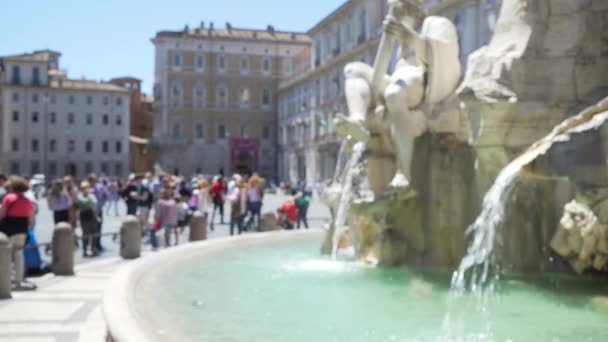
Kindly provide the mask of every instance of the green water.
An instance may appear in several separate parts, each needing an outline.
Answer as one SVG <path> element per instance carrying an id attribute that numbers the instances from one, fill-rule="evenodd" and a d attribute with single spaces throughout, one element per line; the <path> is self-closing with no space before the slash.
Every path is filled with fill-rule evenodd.
<path id="1" fill-rule="evenodd" d="M 608 295 L 607 285 L 592 286 L 585 281 L 567 279 L 529 278 L 500 282 L 499 288 L 492 296 L 482 299 L 469 295 L 459 298 L 448 296 L 449 272 L 423 272 L 405 269 L 376 269 L 351 262 L 335 262 L 318 256 L 319 239 L 291 242 L 263 242 L 233 250 L 217 252 L 201 257 L 192 257 L 175 264 L 160 266 L 145 276 L 137 293 L 137 310 L 144 315 L 152 326 L 158 327 L 156 333 L 160 340 L 183 341 L 608 341 L 608 310 L 588 304 L 592 294 L 603 293 Z"/>

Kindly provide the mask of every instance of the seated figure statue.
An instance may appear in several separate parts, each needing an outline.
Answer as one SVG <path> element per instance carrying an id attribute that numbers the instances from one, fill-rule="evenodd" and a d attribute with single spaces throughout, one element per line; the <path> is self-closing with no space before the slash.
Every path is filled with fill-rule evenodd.
<path id="1" fill-rule="evenodd" d="M 391 10 L 384 23 L 384 33 L 400 44 L 399 57 L 392 75 L 386 75 L 387 70 L 375 70 L 372 66 L 359 62 L 348 64 L 345 69 L 345 89 L 348 108 L 351 114 L 347 117 L 338 113 L 334 123 L 336 130 L 342 135 L 367 143 L 376 136 L 383 136 L 392 142 L 397 171 L 390 183 L 392 187 L 399 188 L 406 187 L 409 183 L 415 138 L 423 134 L 427 129 L 427 122 L 433 106 L 453 94 L 461 75 L 459 56 L 458 35 L 453 23 L 444 17 L 430 16 L 424 19 L 420 33 L 411 28 L 424 17 L 422 7 L 411 0 L 389 0 Z M 378 84 L 374 84 L 374 72 L 381 72 L 383 76 Z M 393 46 L 389 46 L 384 53 L 391 53 Z"/>

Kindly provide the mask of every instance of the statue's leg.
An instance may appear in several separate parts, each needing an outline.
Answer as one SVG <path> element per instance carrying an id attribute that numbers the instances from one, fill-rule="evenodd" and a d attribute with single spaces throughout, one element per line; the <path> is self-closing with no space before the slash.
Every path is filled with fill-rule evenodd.
<path id="1" fill-rule="evenodd" d="M 426 119 L 423 113 L 418 110 L 409 110 L 418 106 L 422 100 L 424 91 L 423 82 L 423 74 L 416 68 L 407 68 L 396 71 L 391 82 L 386 89 L 384 95 L 387 108 L 390 117 L 392 134 L 397 156 L 397 160 L 398 170 L 391 184 L 393 187 L 406 187 L 411 179 L 411 166 L 415 139 L 423 133 L 426 129 Z"/>

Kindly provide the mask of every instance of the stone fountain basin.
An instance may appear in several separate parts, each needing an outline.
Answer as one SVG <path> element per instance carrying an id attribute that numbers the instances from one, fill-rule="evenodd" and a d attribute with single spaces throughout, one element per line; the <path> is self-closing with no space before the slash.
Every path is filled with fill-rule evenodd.
<path id="1" fill-rule="evenodd" d="M 125 342 L 158 341 L 158 336 L 153 333 L 157 329 L 145 314 L 139 310 L 135 304 L 137 291 L 145 275 L 153 271 L 157 265 L 169 263 L 178 263 L 193 256 L 201 257 L 222 251 L 237 249 L 242 246 L 260 242 L 281 242 L 292 241 L 304 238 L 308 239 L 318 237 L 319 241 L 323 238 L 324 230 L 319 229 L 297 231 L 280 231 L 243 235 L 221 239 L 217 239 L 185 244 L 174 248 L 166 249 L 131 262 L 121 267 L 109 282 L 103 295 L 102 308 L 107 330 L 108 341 Z"/>

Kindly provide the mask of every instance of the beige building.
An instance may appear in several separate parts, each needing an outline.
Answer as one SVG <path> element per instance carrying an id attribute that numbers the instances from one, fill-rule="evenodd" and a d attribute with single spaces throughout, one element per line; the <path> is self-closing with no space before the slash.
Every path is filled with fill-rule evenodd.
<path id="1" fill-rule="evenodd" d="M 279 80 L 294 72 L 294 58 L 310 45 L 310 39 L 304 34 L 277 31 L 271 25 L 265 30 L 249 30 L 234 28 L 227 24 L 225 28 L 205 27 L 202 23 L 199 28 L 159 32 L 152 40 L 155 46 L 155 120 L 153 144 L 156 150 L 158 163 L 161 168 L 188 176 L 197 173 L 208 174 L 255 171 L 271 179 L 275 177 L 276 163 L 277 91 Z"/>
<path id="2" fill-rule="evenodd" d="M 66 71 L 59 68 L 60 53 L 48 50 L 18 55 L 0 57 L 0 106 L 1 116 L 0 171 L 9 174 L 34 175 L 42 172 L 51 178 L 71 174 L 79 178 L 93 172 L 109 176 L 126 176 L 129 171 L 129 117 L 130 97 L 129 90 L 113 84 L 83 79 L 68 79 Z"/>
<path id="3" fill-rule="evenodd" d="M 308 58 L 308 63 L 295 74 L 282 80 L 278 90 L 279 114 L 279 179 L 290 182 L 303 181 L 309 184 L 327 181 L 334 176 L 336 161 L 341 140 L 333 128 L 332 122 L 337 113 L 347 113 L 344 92 L 344 76 L 343 71 L 346 64 L 355 61 L 361 61 L 373 64 L 382 31 L 382 23 L 388 9 L 387 0 L 349 0 L 314 26 L 308 33 L 312 41 L 312 46 Z M 500 4 L 500 0 L 426 0 L 425 5 L 429 13 L 445 16 L 455 23 L 460 36 L 461 54 L 461 62 L 465 67 L 468 54 L 489 41 Z"/>

